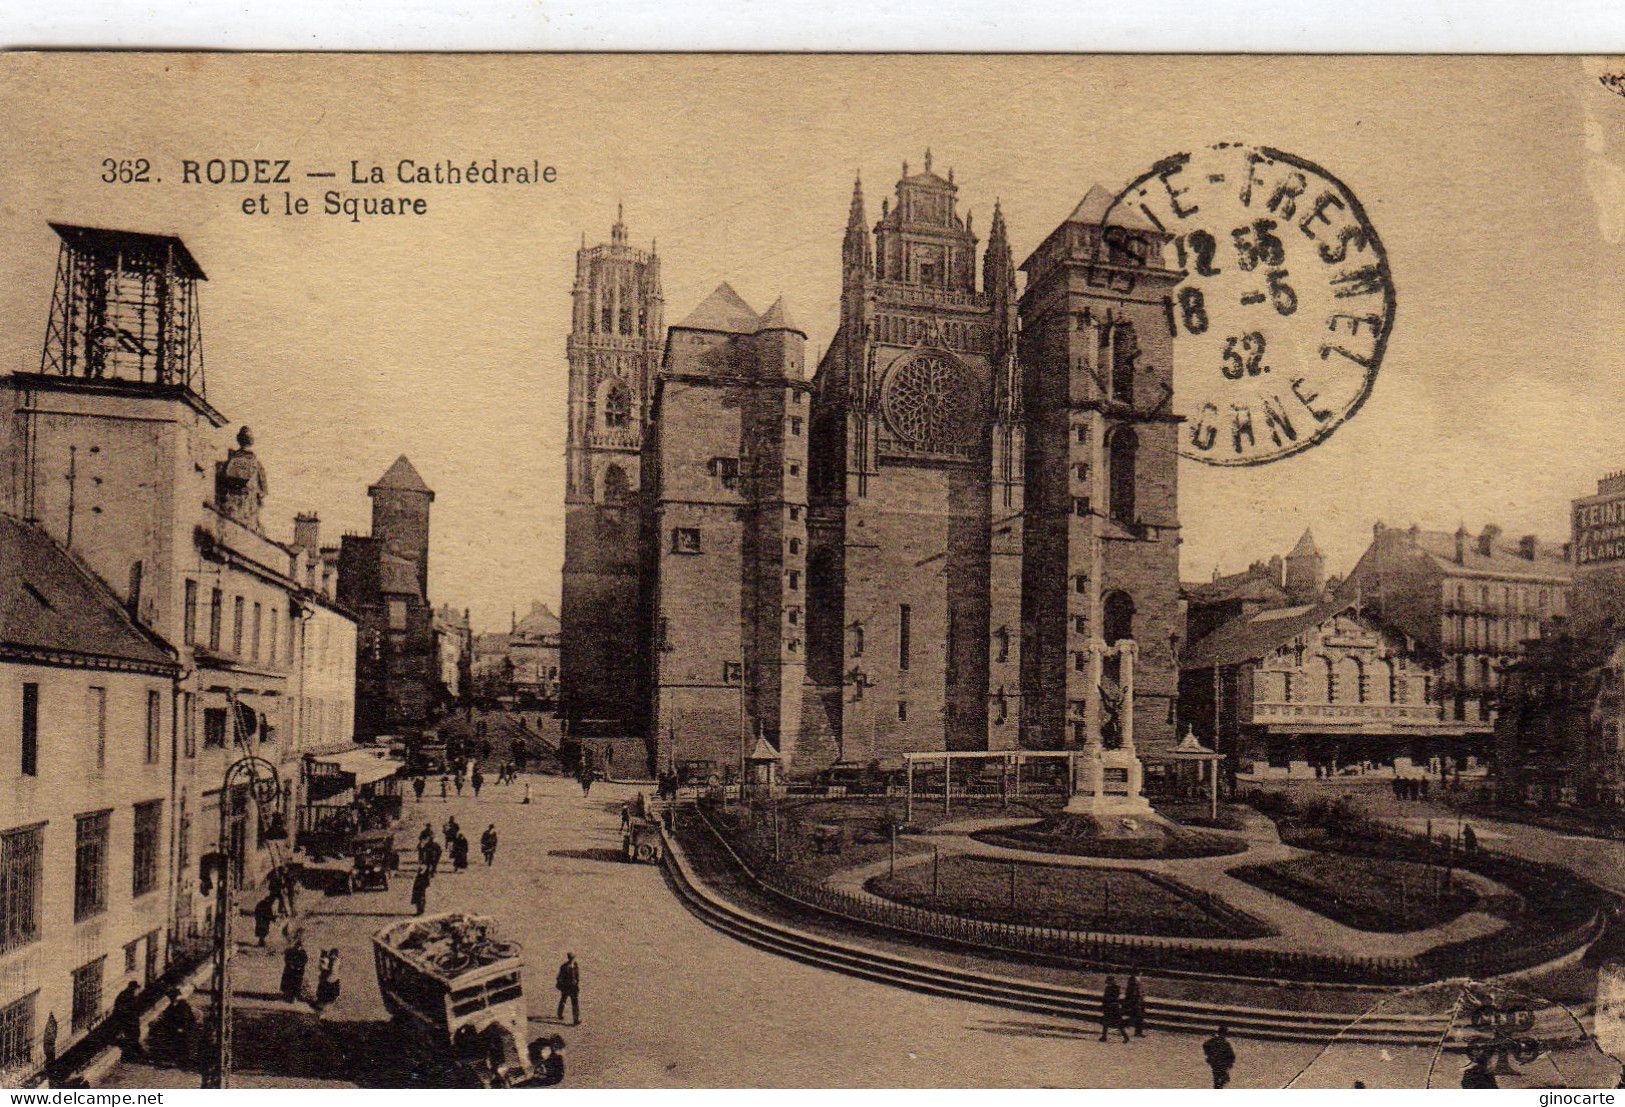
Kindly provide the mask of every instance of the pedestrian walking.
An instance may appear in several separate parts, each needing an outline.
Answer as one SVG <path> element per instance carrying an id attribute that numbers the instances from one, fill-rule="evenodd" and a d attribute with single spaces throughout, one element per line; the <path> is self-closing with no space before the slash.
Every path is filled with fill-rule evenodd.
<path id="1" fill-rule="evenodd" d="M 441 802 L 446 802 L 448 798 L 448 790 L 449 786 L 448 777 L 442 773 L 439 785 Z"/>
<path id="2" fill-rule="evenodd" d="M 1099 1040 L 1103 1042 L 1108 1040 L 1109 1033 L 1115 1030 L 1125 1043 L 1129 1041 L 1124 1025 L 1122 993 L 1114 977 L 1108 977 L 1105 983 L 1101 1007 L 1101 1032 Z"/>
<path id="3" fill-rule="evenodd" d="M 1463 849 L 1469 855 L 1476 855 L 1478 846 L 1477 836 L 1470 824 L 1464 824 L 1463 828 L 1462 837 Z"/>
<path id="4" fill-rule="evenodd" d="M 473 772 L 471 778 L 471 784 L 475 800 L 477 799 L 485 782 L 485 778 L 477 766 Z"/>
<path id="5" fill-rule="evenodd" d="M 410 894 L 410 898 L 415 910 L 415 914 L 421 916 L 426 912 L 428 891 L 433 877 L 431 870 L 421 868 L 414 878 Z"/>
<path id="6" fill-rule="evenodd" d="M 620 811 L 620 824 L 623 832 L 629 829 L 631 817 L 631 806 L 630 801 L 623 801 Z"/>
<path id="7" fill-rule="evenodd" d="M 567 1000 L 572 1010 L 572 1025 L 580 1025 L 579 1001 L 580 973 L 579 965 L 572 952 L 567 952 L 565 961 L 560 965 L 556 979 L 556 987 L 560 996 L 556 1015 L 557 1021 L 562 1023 Z"/>
<path id="8" fill-rule="evenodd" d="M 531 787 L 530 782 L 524 782 L 523 796 L 521 803 L 528 806 L 531 802 Z"/>
<path id="9" fill-rule="evenodd" d="M 442 828 L 442 835 L 446 845 L 449 850 L 453 842 L 460 832 L 460 826 L 456 820 L 454 815 L 447 819 Z"/>
<path id="10" fill-rule="evenodd" d="M 319 960 L 319 975 L 316 990 L 316 1007 L 323 1008 L 335 1001 L 340 994 L 341 984 L 338 975 L 340 951 L 336 947 L 322 951 Z"/>
<path id="11" fill-rule="evenodd" d="M 420 871 L 426 872 L 431 879 L 437 874 L 439 862 L 442 856 L 442 849 L 438 842 L 432 838 L 420 849 Z"/>
<path id="12" fill-rule="evenodd" d="M 451 858 L 454 870 L 460 872 L 467 870 L 469 857 L 469 843 L 467 838 L 459 831 L 453 840 L 450 848 Z"/>
<path id="13" fill-rule="evenodd" d="M 283 874 L 280 884 L 283 913 L 286 917 L 291 918 L 296 914 L 297 906 L 297 880 L 294 870 L 291 865 L 285 863 L 277 868 Z"/>
<path id="14" fill-rule="evenodd" d="M 283 882 L 285 878 L 281 865 L 276 865 L 271 867 L 267 875 L 266 882 L 267 897 L 271 900 L 273 908 L 282 915 L 286 915 L 283 893 Z"/>
<path id="15" fill-rule="evenodd" d="M 498 834 L 493 824 L 488 825 L 481 837 L 481 847 L 483 856 L 488 867 L 493 864 L 498 844 Z"/>
<path id="16" fill-rule="evenodd" d="M 426 784 L 424 777 L 421 774 L 414 776 L 412 786 L 415 794 L 416 802 L 422 802 Z"/>
<path id="17" fill-rule="evenodd" d="M 303 993 L 304 978 L 308 962 L 308 954 L 303 945 L 302 932 L 295 930 L 283 956 L 283 967 L 280 985 L 281 994 L 285 1000 L 291 1002 L 300 998 Z"/>
<path id="18" fill-rule="evenodd" d="M 463 774 L 460 768 L 454 778 L 454 783 L 456 792 L 459 797 L 462 795 L 464 784 Z"/>
<path id="19" fill-rule="evenodd" d="M 1224 1089 L 1230 1083 L 1230 1075 L 1236 1060 L 1236 1054 L 1227 1036 L 1227 1030 L 1225 1024 L 1219 1024 L 1214 1034 L 1204 1042 L 1202 1047 L 1205 1060 L 1211 1070 L 1213 1089 Z"/>
<path id="20" fill-rule="evenodd" d="M 268 892 L 256 902 L 253 910 L 254 930 L 258 946 L 265 947 L 271 929 L 275 915 L 272 895 Z"/>
<path id="21" fill-rule="evenodd" d="M 140 1059 L 144 1054 L 141 1043 L 140 1004 L 140 985 L 132 980 L 115 998 L 112 1011 L 112 1018 L 115 1042 L 120 1048 L 125 1059 Z"/>
<path id="22" fill-rule="evenodd" d="M 589 795 L 591 786 L 593 781 L 592 770 L 584 766 L 582 770 L 578 775 L 578 781 L 581 787 L 584 799 Z"/>
<path id="23" fill-rule="evenodd" d="M 1126 983 L 1123 1001 L 1125 1022 L 1134 1028 L 1134 1037 L 1144 1037 L 1145 1007 L 1143 988 L 1137 973 L 1131 972 Z"/>

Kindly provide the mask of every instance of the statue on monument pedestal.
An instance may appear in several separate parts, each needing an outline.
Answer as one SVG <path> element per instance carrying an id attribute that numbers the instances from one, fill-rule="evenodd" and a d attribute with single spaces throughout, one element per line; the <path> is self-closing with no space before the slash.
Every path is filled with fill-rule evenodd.
<path id="1" fill-rule="evenodd" d="M 1133 739 L 1135 642 L 1124 638 L 1109 646 L 1098 640 L 1091 645 L 1093 677 L 1099 704 L 1093 716 L 1101 719 L 1098 729 L 1088 734 L 1085 748 L 1072 756 L 1072 795 L 1065 809 L 1067 813 L 1092 815 L 1099 817 L 1150 815 L 1153 809 L 1143 795 L 1143 768 L 1136 754 Z M 1119 660 L 1119 688 L 1115 697 L 1103 684 L 1104 659 L 1109 656 Z"/>

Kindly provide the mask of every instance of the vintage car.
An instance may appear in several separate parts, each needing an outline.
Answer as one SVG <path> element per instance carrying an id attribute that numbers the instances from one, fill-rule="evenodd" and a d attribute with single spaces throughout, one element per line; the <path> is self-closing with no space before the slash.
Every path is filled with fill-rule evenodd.
<path id="1" fill-rule="evenodd" d="M 352 867 L 348 881 L 349 890 L 353 892 L 372 889 L 387 890 L 389 883 L 389 873 L 398 866 L 398 855 L 394 847 L 393 835 L 386 831 L 357 833 L 352 842 Z"/>
<path id="2" fill-rule="evenodd" d="M 379 991 L 392 1017 L 407 1025 L 429 1059 L 449 1063 L 484 1087 L 522 1087 L 535 1085 L 541 1078 L 531 1059 L 520 945 L 500 939 L 492 919 L 455 911 L 401 920 L 376 931 L 373 940 Z"/>
<path id="3" fill-rule="evenodd" d="M 663 840 L 659 823 L 655 818 L 644 816 L 634 816 L 623 832 L 623 856 L 626 861 L 659 864 L 663 854 Z"/>

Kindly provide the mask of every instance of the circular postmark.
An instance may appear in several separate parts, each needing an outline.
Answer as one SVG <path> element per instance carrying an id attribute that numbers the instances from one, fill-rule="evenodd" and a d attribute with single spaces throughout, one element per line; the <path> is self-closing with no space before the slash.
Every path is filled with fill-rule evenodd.
<path id="1" fill-rule="evenodd" d="M 1185 273 L 1166 305 L 1174 334 L 1178 403 L 1188 420 L 1180 435 L 1180 454 L 1210 465 L 1254 466 L 1292 456 L 1322 442 L 1360 409 L 1375 383 L 1395 314 L 1395 295 L 1386 254 L 1361 204 L 1342 182 L 1312 162 L 1272 149 L 1241 144 L 1221 144 L 1163 159 L 1119 194 L 1104 220 L 1105 225 L 1159 231 L 1171 237 L 1166 261 Z"/>

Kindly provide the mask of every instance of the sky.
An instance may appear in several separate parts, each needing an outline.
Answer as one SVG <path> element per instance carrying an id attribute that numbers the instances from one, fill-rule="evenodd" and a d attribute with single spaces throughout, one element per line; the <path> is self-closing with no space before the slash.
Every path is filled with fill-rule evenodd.
<path id="1" fill-rule="evenodd" d="M 1625 296 L 1625 102 L 1598 78 L 1625 68 L 1604 59 L 1177 57 L 28 55 L 0 57 L 0 372 L 38 369 L 57 247 L 46 220 L 180 234 L 209 276 L 202 303 L 208 399 L 234 422 L 251 425 L 272 486 L 263 517 L 272 536 L 289 538 L 295 512 L 318 511 L 326 539 L 368 529 L 367 486 L 404 452 L 434 490 L 430 600 L 472 609 L 477 630 L 501 627 L 537 599 L 557 608 L 562 557 L 566 350 L 575 249 L 607 239 L 620 202 L 634 245 L 658 244 L 669 323 L 726 279 L 759 311 L 782 293 L 809 335 L 809 366 L 822 354 L 837 322 L 841 239 L 855 175 L 861 173 L 871 221 L 907 162 L 917 171 L 928 147 L 983 235 L 999 199 L 1019 261 L 1099 182 L 1115 191 L 1165 156 L 1228 140 L 1275 147 L 1326 167 L 1359 198 L 1388 251 L 1397 299 L 1394 330 L 1370 401 L 1325 444 L 1274 464 L 1236 470 L 1181 461 L 1182 576 L 1195 581 L 1286 550 L 1310 527 L 1335 573 L 1353 566 L 1376 522 L 1568 539 L 1568 503 L 1625 462 L 1625 353 L 1618 334 Z M 243 199 L 283 188 L 180 183 L 182 159 L 289 159 L 297 194 L 318 208 L 325 189 L 426 198 L 426 215 L 385 221 L 242 214 Z M 393 167 L 402 158 L 554 165 L 557 181 L 535 186 L 349 186 L 349 161 Z M 149 158 L 160 181 L 102 184 L 102 159 Z"/>

